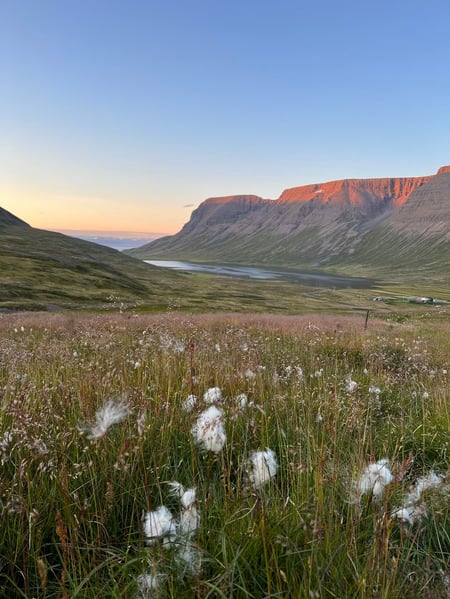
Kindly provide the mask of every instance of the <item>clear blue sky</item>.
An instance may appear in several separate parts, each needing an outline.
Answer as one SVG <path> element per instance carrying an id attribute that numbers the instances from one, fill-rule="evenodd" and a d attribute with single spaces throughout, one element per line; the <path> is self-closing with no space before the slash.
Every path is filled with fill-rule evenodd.
<path id="1" fill-rule="evenodd" d="M 348 177 L 410 176 L 432 174 L 439 166 L 450 163 L 450 3 L 446 0 L 309 0 L 127 0 L 1 0 L 0 5 L 0 67 L 2 90 L 0 97 L 0 205 L 35 226 L 50 228 L 177 232 L 193 210 L 206 197 L 244 193 L 275 199 L 287 187 Z"/>

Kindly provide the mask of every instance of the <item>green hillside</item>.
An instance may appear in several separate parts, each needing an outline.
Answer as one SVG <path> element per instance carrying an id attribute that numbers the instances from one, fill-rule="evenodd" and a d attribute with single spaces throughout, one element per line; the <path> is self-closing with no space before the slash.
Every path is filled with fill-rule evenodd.
<path id="1" fill-rule="evenodd" d="M 9 308 L 44 307 L 112 303 L 116 301 L 126 302 L 144 300 L 156 305 L 160 300 L 179 279 L 180 275 L 168 272 L 161 276 L 160 270 L 112 249 L 57 233 L 35 229 L 22 223 L 9 225 L 2 222 L 0 226 L 0 307 Z"/>

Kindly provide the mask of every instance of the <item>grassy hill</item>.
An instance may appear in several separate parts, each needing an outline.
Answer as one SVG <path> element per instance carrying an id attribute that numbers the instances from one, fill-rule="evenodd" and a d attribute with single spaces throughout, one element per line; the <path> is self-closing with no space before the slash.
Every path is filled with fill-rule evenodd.
<path id="1" fill-rule="evenodd" d="M 57 233 L 32 228 L 19 221 L 12 224 L 2 221 L 0 225 L 0 306 L 4 308 L 47 308 L 53 306 L 74 306 L 110 303 L 116 300 L 125 302 L 144 300 L 157 305 L 181 277 L 176 273 L 168 272 L 161 276 L 160 270 L 112 249 Z"/>

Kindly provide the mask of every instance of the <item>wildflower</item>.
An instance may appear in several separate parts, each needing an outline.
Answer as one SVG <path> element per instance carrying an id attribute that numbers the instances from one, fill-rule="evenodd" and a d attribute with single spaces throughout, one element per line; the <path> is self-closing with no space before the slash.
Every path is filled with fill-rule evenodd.
<path id="1" fill-rule="evenodd" d="M 426 508 L 424 504 L 419 505 L 410 505 L 399 508 L 395 510 L 391 513 L 391 518 L 397 518 L 402 522 L 411 525 L 425 514 Z"/>
<path id="2" fill-rule="evenodd" d="M 220 402 L 222 398 L 222 395 L 221 391 L 219 387 L 212 387 L 207 390 L 203 395 L 203 399 L 206 403 L 211 404 L 215 402 Z"/>
<path id="3" fill-rule="evenodd" d="M 351 377 L 348 377 L 346 387 L 346 391 L 350 393 L 352 393 L 357 389 L 358 385 L 358 383 L 357 382 L 352 380 Z"/>
<path id="4" fill-rule="evenodd" d="M 368 393 L 374 394 L 378 397 L 381 393 L 381 389 L 373 385 L 370 385 L 368 391 L 370 392 Z"/>
<path id="5" fill-rule="evenodd" d="M 176 528 L 177 536 L 175 545 L 176 551 L 174 556 L 177 564 L 186 571 L 192 574 L 198 574 L 201 569 L 201 564 L 202 556 L 200 550 L 193 544 L 192 539 L 200 525 L 200 514 L 196 506 L 196 488 L 191 488 L 185 489 L 183 485 L 175 480 L 169 483 L 172 493 L 180 498 L 182 509 L 176 524 Z"/>
<path id="6" fill-rule="evenodd" d="M 144 515 L 144 533 L 147 538 L 147 544 L 152 545 L 159 539 L 167 538 L 169 541 L 173 540 L 176 534 L 176 523 L 170 511 L 166 506 L 162 505 L 157 510 L 148 512 Z"/>
<path id="7" fill-rule="evenodd" d="M 443 481 L 443 477 L 441 475 L 437 475 L 434 471 L 430 471 L 427 476 L 421 477 L 418 479 L 413 487 L 406 497 L 404 503 L 409 504 L 417 503 L 420 499 L 423 493 L 428 490 L 438 487 Z"/>
<path id="8" fill-rule="evenodd" d="M 193 436 L 196 443 L 205 449 L 216 453 L 222 450 L 226 442 L 226 435 L 222 418 L 222 410 L 213 405 L 201 413 L 191 430 Z"/>
<path id="9" fill-rule="evenodd" d="M 136 580 L 138 589 L 138 593 L 137 598 L 141 599 L 146 599 L 152 597 L 153 595 L 152 591 L 156 591 L 160 585 L 160 580 L 161 576 L 159 574 L 155 574 L 148 572 L 139 575 Z"/>
<path id="10" fill-rule="evenodd" d="M 179 497 L 183 508 L 188 509 L 196 500 L 196 488 L 191 488 L 185 489 L 183 485 L 177 481 L 172 481 L 168 483 L 171 488 L 173 494 Z"/>
<path id="11" fill-rule="evenodd" d="M 266 451 L 256 451 L 251 454 L 247 464 L 249 480 L 255 489 L 259 489 L 272 479 L 277 474 L 278 466 L 275 454 L 273 450 L 266 448 Z"/>
<path id="12" fill-rule="evenodd" d="M 403 506 L 394 510 L 391 514 L 391 518 L 396 518 L 403 522 L 411 525 L 425 514 L 426 510 L 426 505 L 420 502 L 423 493 L 428 490 L 437 488 L 443 481 L 443 477 L 439 475 L 436 475 L 434 471 L 430 471 L 427 476 L 420 477 L 405 497 L 404 504 Z"/>
<path id="13" fill-rule="evenodd" d="M 199 528 L 201 519 L 200 514 L 196 507 L 195 502 L 196 499 L 195 494 L 195 489 L 191 489 L 185 493 L 181 499 L 183 508 L 180 514 L 178 525 L 178 530 L 179 534 L 189 539 L 193 537 L 193 536 Z M 190 500 L 190 504 L 186 502 Z M 185 502 L 183 506 L 183 501 Z"/>
<path id="14" fill-rule="evenodd" d="M 140 437 L 144 434 L 145 430 L 145 426 L 147 414 L 145 410 L 142 410 L 139 414 L 137 420 L 137 428 L 138 434 Z"/>
<path id="15" fill-rule="evenodd" d="M 191 394 L 183 401 L 182 406 L 183 411 L 187 412 L 191 412 L 195 407 L 197 402 L 197 396 Z"/>
<path id="16" fill-rule="evenodd" d="M 88 432 L 88 439 L 93 440 L 98 439 L 104 436 L 112 425 L 120 422 L 129 414 L 129 408 L 123 399 L 119 400 L 120 401 L 109 400 L 95 413 L 95 425 L 80 427 L 81 432 Z"/>
<path id="17" fill-rule="evenodd" d="M 12 432 L 6 431 L 0 439 L 0 465 L 4 465 L 11 457 L 11 446 L 13 441 L 13 437 Z"/>
<path id="18" fill-rule="evenodd" d="M 386 459 L 382 459 L 375 463 L 369 464 L 357 482 L 357 490 L 360 498 L 364 493 L 371 493 L 378 502 L 383 494 L 385 487 L 393 481 L 393 476 L 388 466 L 390 461 Z"/>
<path id="19" fill-rule="evenodd" d="M 235 400 L 236 404 L 242 409 L 244 409 L 248 404 L 248 398 L 246 394 L 244 393 L 240 393 L 236 396 Z"/>
<path id="20" fill-rule="evenodd" d="M 175 560 L 178 565 L 184 569 L 184 571 L 194 575 L 200 573 L 201 569 L 202 558 L 202 554 L 198 547 L 188 542 L 178 546 L 177 551 L 175 555 Z"/>

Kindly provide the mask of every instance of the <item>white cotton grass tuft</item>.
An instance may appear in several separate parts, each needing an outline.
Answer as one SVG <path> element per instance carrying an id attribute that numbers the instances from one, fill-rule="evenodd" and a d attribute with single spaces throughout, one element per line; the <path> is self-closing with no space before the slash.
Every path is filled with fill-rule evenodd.
<path id="1" fill-rule="evenodd" d="M 391 518 L 395 518 L 399 520 L 404 523 L 411 525 L 422 517 L 426 513 L 426 508 L 424 504 L 417 505 L 409 505 L 401 507 L 396 509 L 391 512 Z"/>
<path id="2" fill-rule="evenodd" d="M 198 575 L 201 571 L 203 558 L 201 550 L 195 545 L 189 542 L 187 542 L 178 546 L 175 556 L 175 562 L 184 572 L 193 575 Z"/>
<path id="3" fill-rule="evenodd" d="M 196 506 L 196 488 L 186 488 L 180 483 L 176 481 L 173 481 L 168 483 L 171 488 L 172 494 L 179 497 L 182 509 L 178 520 L 176 524 L 177 530 L 177 534 L 181 535 L 185 538 L 191 538 L 199 528 L 200 524 L 200 514 Z"/>
<path id="4" fill-rule="evenodd" d="M 97 411 L 95 415 L 95 424 L 91 425 L 81 425 L 79 428 L 80 431 L 87 434 L 87 439 L 94 440 L 102 438 L 107 432 L 112 425 L 119 423 L 129 414 L 129 408 L 125 400 L 122 398 L 118 400 L 107 400 Z"/>
<path id="5" fill-rule="evenodd" d="M 439 486 L 440 486 L 444 479 L 443 475 L 438 475 L 432 470 L 425 476 L 418 478 L 415 484 L 405 498 L 405 504 L 407 505 L 416 503 L 420 500 L 423 493 L 429 490 L 434 489 Z"/>
<path id="6" fill-rule="evenodd" d="M 217 453 L 221 451 L 225 445 L 226 441 L 226 435 L 224 425 L 222 418 L 222 410 L 213 405 L 201 413 L 192 427 L 191 432 L 195 442 L 205 450 Z"/>
<path id="7" fill-rule="evenodd" d="M 199 548 L 194 544 L 193 539 L 200 526 L 201 518 L 200 513 L 196 506 L 196 488 L 186 488 L 180 483 L 176 481 L 169 482 L 172 493 L 180 499 L 181 507 L 181 511 L 176 522 L 176 538 L 174 543 L 175 551 L 174 557 L 177 565 L 185 571 L 193 574 L 197 574 L 201 571 L 202 558 L 202 554 Z"/>
<path id="8" fill-rule="evenodd" d="M 179 496 L 182 507 L 186 509 L 190 507 L 196 500 L 196 488 L 190 488 L 186 489 L 183 485 L 177 481 L 172 481 L 168 483 L 171 488 L 172 495 Z"/>
<path id="9" fill-rule="evenodd" d="M 187 398 L 183 401 L 182 406 L 182 410 L 187 413 L 192 412 L 192 410 L 196 407 L 197 403 L 197 398 L 195 395 L 191 394 L 187 396 Z"/>
<path id="10" fill-rule="evenodd" d="M 197 509 L 195 503 L 191 503 L 188 507 L 182 509 L 179 518 L 177 525 L 177 530 L 178 534 L 182 536 L 186 539 L 191 539 L 195 535 L 199 528 L 201 520 L 200 513 Z"/>
<path id="11" fill-rule="evenodd" d="M 222 398 L 222 393 L 220 388 L 218 387 L 211 387 L 206 391 L 204 392 L 203 397 L 204 402 L 208 404 L 212 404 L 216 402 L 220 402 Z"/>
<path id="12" fill-rule="evenodd" d="M 369 464 L 356 482 L 356 492 L 359 500 L 365 493 L 373 495 L 374 499 L 377 501 L 381 500 L 385 487 L 393 481 L 393 476 L 389 468 L 389 459 L 383 459 L 376 462 Z"/>
<path id="13" fill-rule="evenodd" d="M 136 580 L 137 586 L 137 599 L 149 599 L 155 596 L 153 591 L 157 591 L 160 587 L 162 576 L 161 574 L 155 574 L 151 572 L 147 572 L 137 576 Z"/>
<path id="14" fill-rule="evenodd" d="M 402 522 L 411 525 L 415 522 L 423 517 L 426 512 L 426 504 L 421 502 L 422 495 L 427 491 L 439 488 L 444 480 L 444 476 L 438 475 L 433 471 L 430 471 L 427 475 L 419 478 L 405 497 L 403 505 L 391 512 L 391 517 L 396 518 Z"/>
<path id="15" fill-rule="evenodd" d="M 153 511 L 146 512 L 144 516 L 144 523 L 143 525 L 144 533 L 147 538 L 147 544 L 153 545 L 160 540 L 173 541 L 176 535 L 176 522 L 171 512 L 166 506 L 162 505 Z"/>
<path id="16" fill-rule="evenodd" d="M 350 378 L 352 377 L 348 377 L 346 383 L 346 391 L 350 393 L 353 393 L 358 387 L 358 383 L 355 381 Z"/>
<path id="17" fill-rule="evenodd" d="M 278 470 L 278 465 L 274 451 L 268 448 L 264 451 L 256 451 L 251 454 L 247 462 L 247 467 L 248 477 L 253 488 L 257 490 L 261 488 L 275 476 Z"/>

